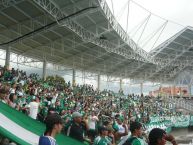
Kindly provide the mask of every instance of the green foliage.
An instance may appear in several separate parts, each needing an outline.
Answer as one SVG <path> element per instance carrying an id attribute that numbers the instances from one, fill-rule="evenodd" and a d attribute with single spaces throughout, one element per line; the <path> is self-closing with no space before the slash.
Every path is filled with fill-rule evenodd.
<path id="1" fill-rule="evenodd" d="M 63 84 L 65 83 L 65 81 L 63 77 L 57 75 L 55 76 L 47 76 L 46 78 L 46 82 L 51 82 L 49 83 L 53 82 L 51 83 L 58 82 L 59 82 Z"/>

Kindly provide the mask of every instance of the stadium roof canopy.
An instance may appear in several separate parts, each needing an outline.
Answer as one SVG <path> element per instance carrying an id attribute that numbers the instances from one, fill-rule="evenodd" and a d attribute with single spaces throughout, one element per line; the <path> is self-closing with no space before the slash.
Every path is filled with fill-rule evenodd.
<path id="1" fill-rule="evenodd" d="M 157 81 L 172 81 L 178 73 L 185 69 L 192 67 L 193 47 L 192 49 L 193 29 L 189 27 L 186 28 L 150 52 L 148 53 L 142 49 L 128 36 L 115 19 L 110 10 L 105 0 L 5 0 L 0 2 L 0 45 L 1 49 L 11 48 L 11 52 L 43 61 L 45 60 L 55 64 L 62 65 L 81 70 L 118 77 Z"/>

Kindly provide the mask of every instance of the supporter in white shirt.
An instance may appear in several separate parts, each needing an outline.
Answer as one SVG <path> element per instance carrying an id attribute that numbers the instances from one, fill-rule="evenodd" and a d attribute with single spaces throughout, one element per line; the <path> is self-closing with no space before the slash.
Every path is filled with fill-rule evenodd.
<path id="1" fill-rule="evenodd" d="M 11 88 L 10 87 L 9 93 L 11 94 L 15 94 L 15 89 Z"/>
<path id="2" fill-rule="evenodd" d="M 122 116 L 118 115 L 116 118 L 117 126 L 118 126 L 118 130 L 115 135 L 117 140 L 121 139 L 120 140 L 120 141 L 125 140 L 128 138 L 128 132 L 127 121 L 125 120 L 124 122 L 124 118 Z"/>
<path id="3" fill-rule="evenodd" d="M 90 116 L 88 118 L 88 123 L 89 129 L 91 129 L 95 130 L 96 128 L 96 124 L 99 119 L 98 118 L 93 111 Z"/>
<path id="4" fill-rule="evenodd" d="M 39 106 L 39 98 L 34 96 L 33 95 L 33 99 L 32 97 L 33 101 L 29 103 L 29 116 L 34 119 L 38 118 L 37 117 Z"/>
<path id="5" fill-rule="evenodd" d="M 96 135 L 96 125 L 97 121 L 99 121 L 98 117 L 96 116 L 94 112 L 92 112 L 90 116 L 88 118 L 89 134 L 90 138 L 92 139 L 90 140 L 94 140 L 94 139 Z"/>
<path id="6" fill-rule="evenodd" d="M 23 86 L 24 86 L 25 82 L 22 78 L 22 81 L 21 79 L 19 83 Z"/>

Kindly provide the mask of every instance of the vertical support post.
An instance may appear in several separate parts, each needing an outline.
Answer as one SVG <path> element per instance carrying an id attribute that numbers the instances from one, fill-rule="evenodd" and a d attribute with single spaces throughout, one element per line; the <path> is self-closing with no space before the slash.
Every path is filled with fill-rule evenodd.
<path id="1" fill-rule="evenodd" d="M 176 91 L 175 86 L 174 84 L 171 88 L 171 93 L 172 99 L 174 96 L 175 94 L 176 96 Z"/>
<path id="2" fill-rule="evenodd" d="M 129 85 L 129 94 L 132 94 L 132 86 L 130 81 L 128 87 Z"/>
<path id="3" fill-rule="evenodd" d="M 42 78 L 45 82 L 46 78 L 46 73 L 47 63 L 46 59 L 44 59 L 43 64 L 43 69 Z"/>
<path id="4" fill-rule="evenodd" d="M 122 88 L 122 79 L 120 79 L 120 91 L 124 90 Z"/>
<path id="5" fill-rule="evenodd" d="M 176 85 L 174 85 L 174 96 L 179 94 L 178 92 L 177 94 L 178 87 L 177 89 Z"/>
<path id="6" fill-rule="evenodd" d="M 189 84 L 188 87 L 189 96 L 191 99 L 191 84 Z"/>
<path id="7" fill-rule="evenodd" d="M 162 96 L 162 90 L 163 92 L 162 84 L 160 84 L 159 96 L 163 97 Z"/>
<path id="8" fill-rule="evenodd" d="M 74 87 L 76 83 L 76 72 L 74 68 L 72 71 L 72 86 Z"/>
<path id="9" fill-rule="evenodd" d="M 169 97 L 171 97 L 173 93 L 173 86 L 170 86 L 170 90 Z"/>
<path id="10" fill-rule="evenodd" d="M 84 70 L 83 75 L 83 84 L 86 84 L 86 79 L 85 81 L 86 77 L 86 74 Z"/>
<path id="11" fill-rule="evenodd" d="M 100 75 L 98 73 L 97 80 L 97 87 L 99 91 L 100 89 Z"/>
<path id="12" fill-rule="evenodd" d="M 6 68 L 9 68 L 10 66 L 10 49 L 11 49 L 9 45 L 6 49 L 6 57 L 5 64 Z"/>
<path id="13" fill-rule="evenodd" d="M 180 85 L 180 97 L 181 99 L 183 94 L 182 93 L 182 87 Z"/>
<path id="14" fill-rule="evenodd" d="M 144 82 L 140 83 L 140 92 L 142 96 L 143 93 L 143 83 Z"/>

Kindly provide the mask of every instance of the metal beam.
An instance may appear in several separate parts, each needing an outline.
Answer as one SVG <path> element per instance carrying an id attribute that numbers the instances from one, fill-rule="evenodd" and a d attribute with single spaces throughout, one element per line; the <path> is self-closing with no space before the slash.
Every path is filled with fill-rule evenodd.
<path id="1" fill-rule="evenodd" d="M 10 48 L 11 50 L 10 46 L 7 46 L 6 51 L 6 56 L 5 65 L 8 69 L 10 66 Z"/>
<path id="2" fill-rule="evenodd" d="M 20 3 L 24 1 L 25 0 L 1 0 L 0 3 L 0 4 L 2 7 L 1 6 L 0 11 L 3 11 L 5 9 Z"/>

